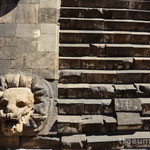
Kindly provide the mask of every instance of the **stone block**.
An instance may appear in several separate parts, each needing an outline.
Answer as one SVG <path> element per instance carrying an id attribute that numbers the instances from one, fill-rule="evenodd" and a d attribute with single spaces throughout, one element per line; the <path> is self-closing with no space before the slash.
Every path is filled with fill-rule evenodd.
<path id="1" fill-rule="evenodd" d="M 15 36 L 16 32 L 16 24 L 10 23 L 12 24 L 0 24 L 0 37 L 13 36 Z"/>
<path id="2" fill-rule="evenodd" d="M 131 38 L 130 32 L 106 32 L 104 36 L 104 42 L 107 43 L 125 43 L 126 44 L 130 42 Z"/>
<path id="3" fill-rule="evenodd" d="M 92 51 L 90 51 L 89 44 L 82 44 L 84 45 L 80 44 L 60 44 L 59 51 L 59 55 L 62 56 L 73 57 L 71 56 L 75 57 L 79 57 L 84 56 L 93 55 Z"/>
<path id="4" fill-rule="evenodd" d="M 84 114 L 84 104 L 82 100 L 78 100 L 74 99 L 75 100 L 71 99 L 67 100 L 68 99 L 64 100 L 66 99 L 60 99 L 56 102 L 58 102 L 58 110 L 59 114 L 64 114 L 69 115 L 73 114 L 71 115 L 76 114 L 76 115 L 79 114 L 77 115 Z"/>
<path id="5" fill-rule="evenodd" d="M 134 58 L 134 69 L 140 69 L 138 70 L 142 69 L 141 70 L 145 69 L 146 70 L 150 69 L 149 65 L 150 61 L 150 58 Z"/>
<path id="6" fill-rule="evenodd" d="M 18 51 L 17 47 L 1 47 L 0 50 L 0 59 L 14 59 L 16 56 L 18 52 Z"/>
<path id="7" fill-rule="evenodd" d="M 63 43 L 81 43 L 85 44 L 90 43 L 102 43 L 104 42 L 103 38 L 104 40 L 104 35 L 102 31 L 99 32 L 95 31 L 97 33 L 93 33 L 89 31 L 74 31 L 70 32 L 66 31 L 61 31 L 60 34 L 60 42 Z"/>
<path id="8" fill-rule="evenodd" d="M 111 99 L 98 99 L 100 100 L 93 99 L 89 99 L 87 100 L 83 100 L 84 106 L 84 114 L 88 115 L 101 114 L 109 114 L 113 112 L 113 109 L 111 103 L 112 102 Z"/>
<path id="9" fill-rule="evenodd" d="M 82 116 L 83 126 L 83 132 L 86 133 L 101 133 L 102 132 L 102 128 L 104 124 L 103 117 L 104 116 L 98 115 L 84 115 Z"/>
<path id="10" fill-rule="evenodd" d="M 27 68 L 25 69 L 29 68 L 27 69 L 32 68 L 32 57 L 31 53 L 18 53 L 15 58 L 16 59 L 11 60 L 11 64 L 10 65 L 12 69 L 24 69 Z"/>
<path id="11" fill-rule="evenodd" d="M 84 100 L 83 103 L 84 101 L 85 110 L 84 110 L 86 115 L 91 115 L 94 114 L 92 115 L 97 114 L 101 114 L 102 112 L 102 104 L 101 100 Z"/>
<path id="12" fill-rule="evenodd" d="M 36 68 L 47 69 L 51 69 L 55 70 L 57 68 L 55 68 L 57 64 L 57 58 L 55 53 L 43 52 L 39 52 L 37 53 L 32 53 L 32 68 Z"/>
<path id="13" fill-rule="evenodd" d="M 124 141 L 124 137 L 121 135 L 100 135 L 90 136 L 91 135 L 87 136 L 87 141 L 88 149 L 91 150 L 89 149 L 93 150 L 97 150 L 102 149 L 107 150 L 111 149 L 114 150 L 123 148 L 123 145 L 121 141 Z"/>
<path id="14" fill-rule="evenodd" d="M 140 99 L 117 99 L 113 100 L 115 101 L 115 111 L 124 112 L 138 112 L 142 111 L 142 108 Z"/>
<path id="15" fill-rule="evenodd" d="M 134 113 L 136 112 L 130 113 L 132 112 L 128 113 L 130 112 L 118 112 L 116 113 L 117 117 L 117 121 L 118 125 L 117 129 L 120 130 L 135 130 L 140 129 L 142 124 L 140 116 L 140 113 Z"/>
<path id="16" fill-rule="evenodd" d="M 50 35 L 58 35 L 59 33 L 59 26 L 56 24 L 40 23 L 42 24 L 40 24 L 41 28 L 41 34 Z"/>
<path id="17" fill-rule="evenodd" d="M 67 149 L 82 149 L 84 146 L 86 142 L 86 135 L 82 134 L 78 134 L 80 135 L 65 136 L 62 136 L 61 141 L 62 148 Z"/>
<path id="18" fill-rule="evenodd" d="M 77 70 L 69 69 L 67 70 L 60 70 L 60 83 L 101 83 L 99 84 L 105 83 L 103 84 L 108 83 L 106 84 L 112 83 L 112 84 L 117 82 L 116 79 L 117 81 L 117 76 L 116 71 L 108 71 L 92 70 Z"/>
<path id="19" fill-rule="evenodd" d="M 140 98 L 142 109 L 142 115 L 149 115 L 150 113 L 150 98 Z"/>
<path id="20" fill-rule="evenodd" d="M 82 121 L 81 116 L 58 116 L 58 126 L 57 124 L 58 128 L 58 133 L 65 134 L 80 133 L 82 132 Z"/>
<path id="21" fill-rule="evenodd" d="M 109 71 L 109 69 L 112 70 L 126 70 L 134 68 L 133 67 L 133 59 L 131 58 L 120 58 L 122 59 L 118 58 L 108 58 L 110 59 L 106 60 L 106 67 Z"/>
<path id="22" fill-rule="evenodd" d="M 55 35 L 41 34 L 40 38 L 39 36 L 38 45 L 38 51 L 41 52 L 45 52 L 45 51 L 49 52 L 58 53 L 58 38 L 56 34 Z"/>
<path id="23" fill-rule="evenodd" d="M 39 5 L 37 4 L 18 4 L 17 9 L 16 22 L 19 23 L 29 24 L 32 23 L 30 24 L 38 23 L 38 17 Z"/>
<path id="24" fill-rule="evenodd" d="M 149 35 L 147 32 L 147 34 L 143 32 L 141 33 L 134 32 L 136 33 L 132 32 L 132 36 L 131 41 L 132 44 L 145 44 L 145 45 L 150 43 L 149 40 Z"/>
<path id="25" fill-rule="evenodd" d="M 102 129 L 102 132 L 107 133 L 111 132 L 115 132 L 116 131 L 117 123 L 116 119 L 112 116 L 108 116 L 104 115 L 103 117 L 104 125 Z"/>
<path id="26" fill-rule="evenodd" d="M 40 137 L 22 137 L 21 140 L 21 147 L 29 149 L 34 148 L 45 148 L 43 149 L 48 148 L 52 149 L 55 148 L 59 148 L 60 146 L 60 138 L 54 137 L 44 137 L 38 136 Z"/>
<path id="27" fill-rule="evenodd" d="M 20 37 L 33 38 L 39 38 L 41 33 L 40 32 L 40 25 L 38 24 L 17 24 L 16 33 L 16 37 Z"/>
<path id="28" fill-rule="evenodd" d="M 17 46 L 16 42 L 18 40 L 14 37 L 10 37 L 12 36 L 8 37 L 0 37 L 0 47 L 16 47 Z"/>
<path id="29" fill-rule="evenodd" d="M 98 98 L 105 98 L 105 99 L 109 98 L 113 98 L 115 96 L 115 92 L 113 86 L 108 84 L 102 84 L 100 85 L 89 85 L 89 89 L 90 88 L 93 95 L 93 97 Z"/>
<path id="30" fill-rule="evenodd" d="M 118 76 L 117 84 L 118 83 L 119 84 L 123 83 L 130 84 L 141 82 L 141 77 L 143 72 L 137 70 L 137 71 L 130 70 L 128 71 L 124 70 L 122 71 L 116 71 Z"/>
<path id="31" fill-rule="evenodd" d="M 53 8 L 40 8 L 39 13 L 39 23 L 57 23 L 57 9 Z"/>
<path id="32" fill-rule="evenodd" d="M 93 99 L 107 99 L 114 98 L 115 96 L 115 92 L 113 86 L 114 85 L 104 84 L 96 84 L 98 85 L 92 84 L 62 84 L 64 85 L 59 85 L 59 95 L 58 93 L 60 99 L 65 98 L 81 98 L 86 99 L 84 98 Z"/>
<path id="33" fill-rule="evenodd" d="M 113 103 L 112 99 L 101 99 L 102 107 L 102 114 L 112 114 L 114 112 Z"/>
<path id="34" fill-rule="evenodd" d="M 134 88 L 134 85 L 130 84 L 125 84 L 121 85 L 117 84 L 119 85 L 115 84 L 114 86 L 116 94 L 116 97 L 121 98 L 136 98 L 137 96 L 137 92 L 136 94 L 137 90 L 135 86 Z"/>
<path id="35" fill-rule="evenodd" d="M 37 52 L 38 48 L 38 38 L 25 38 L 19 37 L 21 38 L 17 38 L 17 40 L 16 44 L 19 51 L 19 52 L 24 53 L 28 53 L 26 52 L 31 53 Z"/>

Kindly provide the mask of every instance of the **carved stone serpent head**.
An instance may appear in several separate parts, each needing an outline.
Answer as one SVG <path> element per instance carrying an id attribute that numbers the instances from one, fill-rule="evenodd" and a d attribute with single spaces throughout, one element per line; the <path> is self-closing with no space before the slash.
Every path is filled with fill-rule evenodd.
<path id="1" fill-rule="evenodd" d="M 6 75 L 1 77 L 1 81 L 0 102 L 0 116 L 2 132 L 7 136 L 18 135 L 22 134 L 26 126 L 32 130 L 33 131 L 37 132 L 41 130 L 42 129 L 42 125 L 51 114 L 52 113 L 53 101 L 52 90 L 48 82 L 36 76 L 31 76 L 20 74 L 8 74 Z"/>

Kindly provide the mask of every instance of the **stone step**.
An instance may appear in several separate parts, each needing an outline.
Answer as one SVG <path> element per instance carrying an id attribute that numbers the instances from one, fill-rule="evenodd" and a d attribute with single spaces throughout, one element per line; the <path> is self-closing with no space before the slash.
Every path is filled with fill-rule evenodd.
<path id="1" fill-rule="evenodd" d="M 58 121 L 57 125 L 58 129 L 58 133 L 63 134 L 68 134 L 79 133 L 77 134 L 82 133 L 82 120 L 81 116 L 70 116 L 66 115 L 66 116 L 61 115 L 63 116 L 58 116 Z"/>
<path id="2" fill-rule="evenodd" d="M 95 30 L 112 31 L 134 31 L 145 32 L 149 32 L 150 30 L 149 25 L 150 27 L 150 21 L 146 21 L 130 20 L 112 20 L 106 19 L 88 18 L 60 18 L 60 29 L 63 30 L 74 30 L 72 29 L 79 30 Z"/>
<path id="3" fill-rule="evenodd" d="M 137 69 L 142 70 L 150 69 L 150 57 L 134 57 L 136 58 L 128 57 L 123 57 L 125 58 L 119 57 L 99 57 L 60 57 L 59 60 L 59 68 L 60 70 L 65 69 L 80 69 L 97 70 L 130 70 L 132 69 L 139 70 Z"/>
<path id="4" fill-rule="evenodd" d="M 82 115 L 82 129 L 83 133 L 94 134 L 99 134 L 97 133 L 103 134 L 101 133 L 105 134 L 104 133 L 106 134 L 107 132 L 107 134 L 111 132 L 111 133 L 115 131 L 116 129 L 117 122 L 115 118 L 113 116 L 99 115 Z"/>
<path id="5" fill-rule="evenodd" d="M 75 18 L 96 18 L 113 19 L 126 19 L 139 20 L 143 20 L 150 21 L 150 11 L 142 10 L 136 9 L 138 10 L 128 9 L 116 9 L 100 8 L 91 8 L 75 7 L 62 7 L 60 11 L 60 17 Z"/>
<path id="6" fill-rule="evenodd" d="M 117 119 L 117 130 L 121 131 L 128 130 L 128 131 L 130 130 L 132 131 L 141 129 L 142 125 L 142 121 L 140 115 L 140 113 L 138 112 L 118 112 L 116 113 Z"/>
<path id="7" fill-rule="evenodd" d="M 97 133 L 97 134 L 112 132 L 115 130 L 116 126 L 117 123 L 115 118 L 113 116 L 99 115 L 83 115 L 79 116 L 75 115 L 59 115 L 58 118 L 58 132 L 61 134 L 72 134 L 76 133 L 80 134 L 85 133 Z"/>
<path id="8" fill-rule="evenodd" d="M 59 115 L 84 115 L 82 114 L 87 115 L 92 115 L 97 114 L 95 115 L 102 114 L 112 114 L 113 112 L 112 100 L 110 99 L 86 99 L 88 100 L 84 99 L 60 99 L 56 102 L 58 102 L 58 109 Z"/>
<path id="9" fill-rule="evenodd" d="M 99 149 L 107 150 L 111 149 L 114 150 L 126 148 L 125 149 L 133 148 L 139 148 L 138 150 L 142 148 L 143 150 L 148 148 L 150 147 L 150 143 L 149 142 L 150 136 L 149 132 L 141 132 L 137 131 L 139 132 L 130 133 L 122 135 L 101 135 L 87 136 L 87 139 L 88 147 L 94 150 L 101 150 Z"/>
<path id="10" fill-rule="evenodd" d="M 150 75 L 150 70 L 123 70 L 119 71 L 101 70 L 75 70 L 67 69 L 65 70 L 60 70 L 59 75 L 59 82 L 64 84 L 71 83 L 90 83 L 99 84 L 97 83 L 104 84 L 125 84 L 142 83 L 150 83 L 150 78 L 149 73 Z"/>
<path id="11" fill-rule="evenodd" d="M 150 45 L 144 45 L 126 44 L 60 44 L 60 48 L 59 52 L 60 56 L 71 57 L 91 56 L 102 57 L 149 57 L 150 55 Z"/>
<path id="12" fill-rule="evenodd" d="M 140 90 L 142 89 L 139 89 L 139 86 L 141 86 L 141 84 L 136 85 L 136 87 L 132 84 L 123 85 L 119 84 L 120 85 L 106 84 L 59 84 L 59 88 L 58 93 L 60 99 L 103 99 L 120 98 L 133 98 L 142 97 L 140 98 L 150 97 L 150 92 L 146 92 Z M 150 86 L 150 84 L 145 84 L 141 87 Z"/>
<path id="13" fill-rule="evenodd" d="M 61 146 L 62 150 L 70 150 L 68 149 L 72 150 L 70 149 L 76 150 L 74 149 L 79 150 L 84 150 L 86 149 L 82 149 L 85 147 L 86 143 L 86 135 L 84 134 L 78 134 L 76 135 L 62 136 L 61 139 Z"/>
<path id="14" fill-rule="evenodd" d="M 91 0 L 93 1 L 87 0 L 73 0 L 65 1 L 67 0 L 62 0 L 61 2 L 61 6 L 64 7 L 90 7 L 90 8 L 92 7 L 99 8 L 97 7 L 102 8 L 120 8 L 133 9 L 137 9 L 150 10 L 149 6 L 150 4 L 150 2 L 149 1 L 137 0 L 136 1 L 128 0 L 122 1 L 124 0 L 107 0 L 109 1 L 101 0 Z"/>
<path id="15" fill-rule="evenodd" d="M 150 37 L 150 32 L 139 32 L 117 31 L 97 31 L 77 30 L 61 30 L 60 33 L 60 43 L 81 43 L 85 44 L 90 43 L 105 43 L 112 44 L 110 43 L 117 44 L 150 44 L 150 40 L 149 35 Z"/>
<path id="16" fill-rule="evenodd" d="M 108 84 L 59 84 L 59 88 L 58 93 L 60 99 L 83 99 L 81 98 L 88 99 L 107 99 L 114 98 L 115 96 L 115 90 L 113 86 L 114 85 Z"/>
<path id="17" fill-rule="evenodd" d="M 130 57 L 124 58 L 120 57 L 115 58 L 107 57 L 89 57 L 59 57 L 59 69 L 85 69 L 92 70 L 90 69 L 98 70 L 96 69 L 104 70 L 102 69 L 108 70 L 112 70 L 133 69 L 133 62 L 134 58 L 128 58 Z M 139 60 L 143 60 L 142 58 Z M 138 68 L 138 66 L 135 67 Z"/>

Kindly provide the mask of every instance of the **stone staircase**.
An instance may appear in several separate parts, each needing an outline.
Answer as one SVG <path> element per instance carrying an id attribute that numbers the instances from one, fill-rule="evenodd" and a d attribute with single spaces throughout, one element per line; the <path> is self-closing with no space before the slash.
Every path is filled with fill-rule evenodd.
<path id="1" fill-rule="evenodd" d="M 67 149 L 108 150 L 112 149 L 141 148 L 150 148 L 150 74 L 150 0 L 68 0 L 62 0 L 60 16 L 60 29 L 59 74 L 59 91 L 58 110 L 59 114 L 58 121 L 58 131 L 62 138 L 62 148 Z M 143 141 L 140 144 L 137 140 Z M 146 144 L 143 140 L 147 140 Z"/>

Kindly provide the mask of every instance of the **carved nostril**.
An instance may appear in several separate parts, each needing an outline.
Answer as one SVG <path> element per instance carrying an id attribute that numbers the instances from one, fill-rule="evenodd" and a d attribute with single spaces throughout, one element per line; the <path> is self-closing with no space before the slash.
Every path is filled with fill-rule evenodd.
<path id="1" fill-rule="evenodd" d="M 1 105 L 1 107 L 6 108 L 8 104 L 8 101 L 4 100 L 2 100 Z"/>

